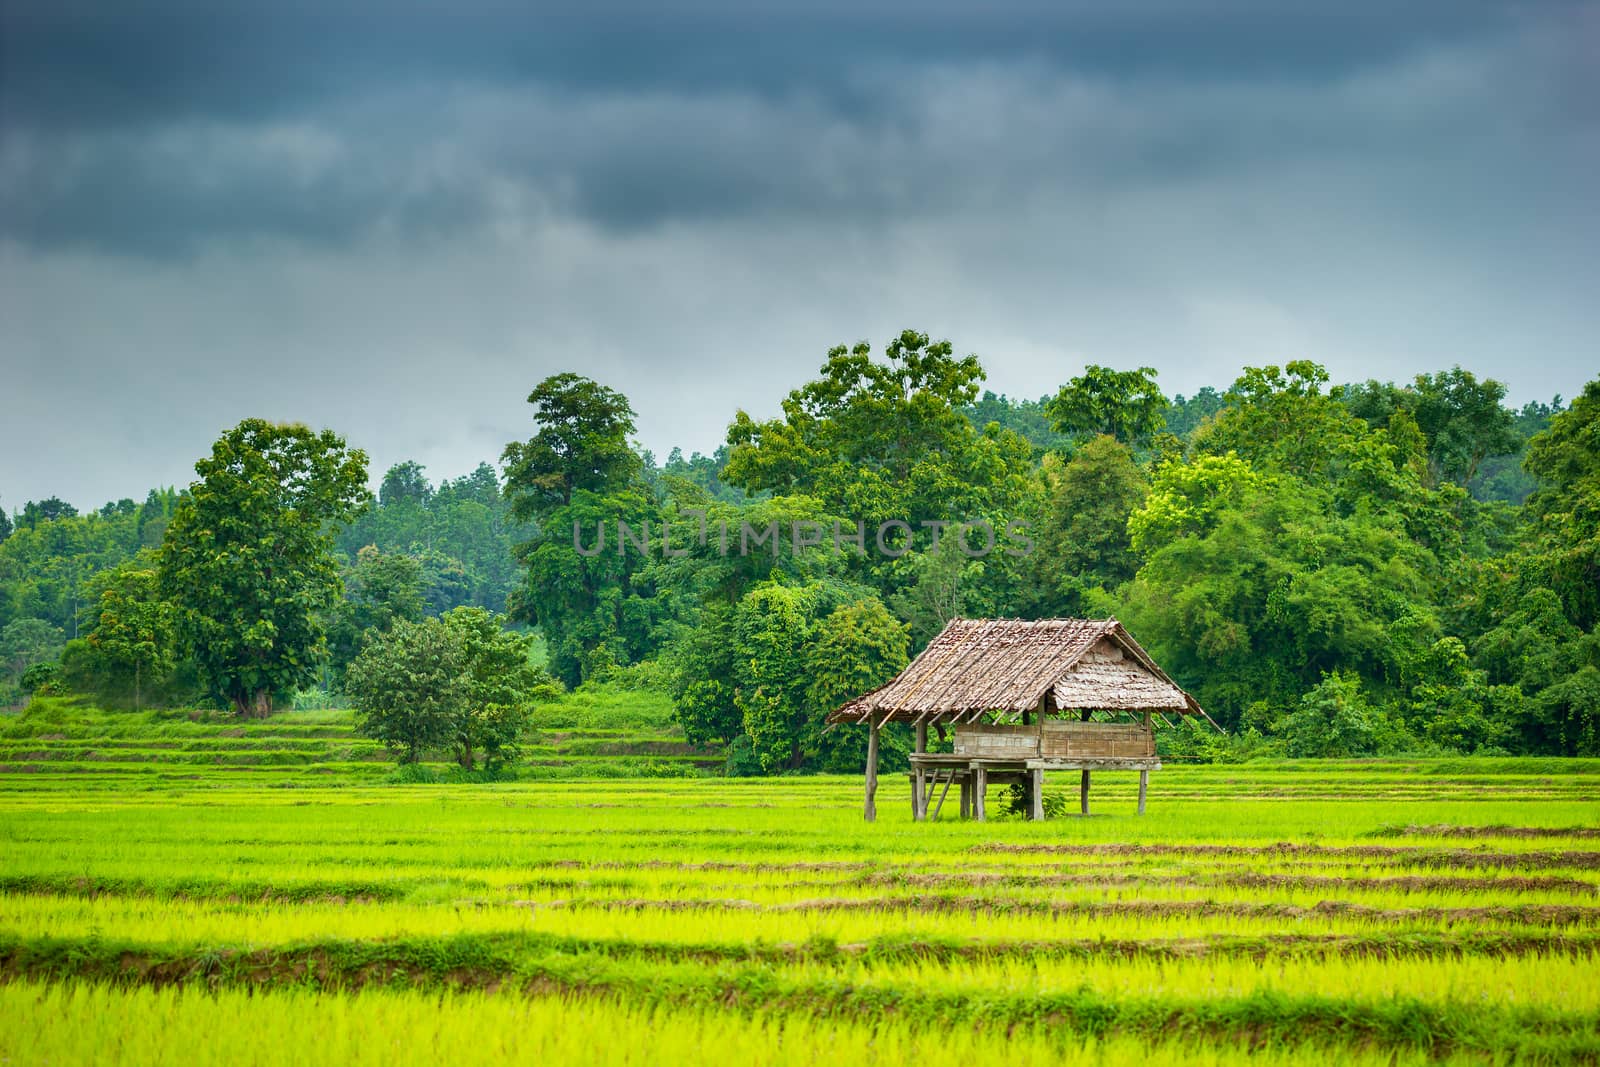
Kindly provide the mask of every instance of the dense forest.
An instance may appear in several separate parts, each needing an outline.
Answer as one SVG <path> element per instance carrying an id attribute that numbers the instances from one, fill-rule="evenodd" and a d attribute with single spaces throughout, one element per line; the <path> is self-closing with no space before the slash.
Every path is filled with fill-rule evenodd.
<path id="1" fill-rule="evenodd" d="M 1168 750 L 1211 758 L 1420 752 L 1600 754 L 1600 378 L 1573 401 L 1507 408 L 1505 386 L 1456 367 L 1403 382 L 1334 383 L 1315 362 L 1245 368 L 1234 383 L 1168 399 L 1151 369 L 1088 368 L 1049 397 L 1022 401 L 984 391 L 980 360 L 908 330 L 875 354 L 866 344 L 836 348 L 770 419 L 736 411 L 715 454 L 656 458 L 635 443 L 634 409 L 622 393 L 572 373 L 553 376 L 532 391 L 532 435 L 465 476 L 433 483 L 418 463 L 394 465 L 370 494 L 365 455 L 334 435 L 249 421 L 224 435 L 188 489 L 157 489 L 83 515 L 54 497 L 0 513 L 0 704 L 36 691 L 83 693 L 110 707 L 222 702 L 247 715 L 365 685 L 389 635 L 418 650 L 442 634 L 504 656 L 533 655 L 548 673 L 529 685 L 656 687 L 670 692 L 689 739 L 729 745 L 731 767 L 749 771 L 859 768 L 860 731 L 823 731 L 824 711 L 891 676 L 952 616 L 1117 616 L 1228 732 L 1182 729 Z M 501 625 L 526 636 L 501 647 L 485 627 Z"/>

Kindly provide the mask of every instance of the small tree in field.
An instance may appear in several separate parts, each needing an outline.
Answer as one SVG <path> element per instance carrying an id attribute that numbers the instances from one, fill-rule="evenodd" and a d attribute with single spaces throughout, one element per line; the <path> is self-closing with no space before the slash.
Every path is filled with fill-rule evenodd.
<path id="1" fill-rule="evenodd" d="M 346 669 L 345 690 L 356 709 L 359 732 L 383 743 L 405 763 L 417 763 L 425 751 L 447 743 L 467 697 L 465 645 L 459 634 L 433 619 L 421 623 L 399 622 L 387 633 L 367 645 Z"/>
<path id="2" fill-rule="evenodd" d="M 349 665 L 345 689 L 358 710 L 358 727 L 365 735 L 382 741 L 406 763 L 415 763 L 428 748 L 448 748 L 463 769 L 474 769 L 480 757 L 489 770 L 517 757 L 531 702 L 559 691 L 544 670 L 530 660 L 534 639 L 503 629 L 501 617 L 480 608 L 464 607 L 419 623 L 399 622 L 389 632 L 377 635 Z"/>

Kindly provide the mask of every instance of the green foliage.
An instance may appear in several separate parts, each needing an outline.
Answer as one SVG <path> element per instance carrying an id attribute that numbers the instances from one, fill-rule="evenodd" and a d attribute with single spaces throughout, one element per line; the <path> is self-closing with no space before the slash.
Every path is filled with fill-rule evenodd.
<path id="1" fill-rule="evenodd" d="M 21 674 L 20 687 L 24 694 L 46 696 L 61 695 L 65 693 L 65 688 L 61 678 L 61 667 L 59 663 L 51 662 L 40 662 L 30 666 Z"/>
<path id="2" fill-rule="evenodd" d="M 824 732 L 824 715 L 846 700 L 889 679 L 907 663 L 907 631 L 876 598 L 857 588 L 819 579 L 792 586 L 771 579 L 753 586 L 733 607 L 711 607 L 675 651 L 674 697 L 677 717 L 690 741 L 739 743 L 740 751 L 729 759 L 753 759 L 766 773 L 807 768 L 854 768 L 864 762 L 864 743 L 858 731 Z"/>
<path id="3" fill-rule="evenodd" d="M 12 693 L 20 692 L 24 687 L 23 680 L 27 671 L 36 665 L 52 661 L 59 656 L 63 646 L 63 635 L 59 629 L 41 619 L 16 619 L 0 630 L 0 669 L 4 670 L 5 687 Z"/>
<path id="4" fill-rule="evenodd" d="M 997 529 L 1004 526 L 1006 513 L 1026 493 L 1031 449 L 1025 439 L 997 425 L 979 432 L 961 412 L 976 399 L 983 372 L 975 356 L 956 358 L 949 341 L 931 342 L 927 335 L 907 330 L 884 347 L 884 361 L 875 361 L 866 342 L 830 349 L 821 377 L 787 394 L 781 418 L 759 422 L 740 410 L 727 434 L 731 452 L 722 478 L 751 492 L 805 495 L 818 501 L 827 512 L 863 522 L 873 532 L 885 521 L 932 522 L 998 518 Z M 871 556 L 864 565 L 869 575 L 886 591 L 894 568 Z M 932 531 L 916 530 L 913 548 L 932 544 Z"/>
<path id="5" fill-rule="evenodd" d="M 1591 630 L 1600 619 L 1600 378 L 1590 382 L 1568 410 L 1552 417 L 1549 429 L 1529 442 L 1525 468 L 1541 485 L 1528 501 L 1534 525 L 1534 551 L 1530 561 L 1537 570 L 1539 581 L 1557 592 L 1569 617 L 1582 629 Z"/>
<path id="6" fill-rule="evenodd" d="M 366 454 L 347 448 L 335 433 L 247 418 L 217 441 L 210 456 L 195 464 L 200 477 L 177 507 L 162 546 L 160 593 L 178 607 L 177 629 L 209 692 L 242 714 L 262 716 L 270 712 L 274 694 L 291 692 L 314 678 L 324 643 L 324 618 L 337 601 L 340 583 L 333 552 L 333 528 L 352 519 L 366 499 Z"/>
<path id="7" fill-rule="evenodd" d="M 1277 723 L 1274 731 L 1286 737 L 1288 755 L 1298 757 L 1345 758 L 1373 755 L 1378 749 L 1380 728 L 1379 713 L 1368 704 L 1362 691 L 1359 678 L 1353 674 L 1335 672 L 1328 675 L 1302 697 L 1296 710 Z"/>
<path id="8" fill-rule="evenodd" d="M 640 479 L 644 464 L 627 443 L 635 415 L 624 395 L 570 372 L 545 379 L 527 399 L 535 406 L 536 434 L 526 442 L 508 444 L 505 449 L 506 493 L 517 519 L 537 523 L 537 535 L 515 547 L 517 556 L 527 569 L 525 586 L 509 599 L 512 615 L 541 627 L 549 644 L 548 658 L 556 677 L 570 687 L 613 666 L 635 662 L 655 649 L 655 626 L 662 614 L 648 587 L 639 585 L 639 576 L 649 562 L 616 542 L 619 520 L 641 530 L 652 517 L 654 500 Z M 600 539 L 608 527 L 614 539 L 608 552 Z M 579 551 L 580 543 L 593 551 Z"/>
<path id="9" fill-rule="evenodd" d="M 416 763 L 429 749 L 448 748 L 461 768 L 474 770 L 480 757 L 491 771 L 517 758 L 534 701 L 554 698 L 560 691 L 532 659 L 533 639 L 504 629 L 502 618 L 479 608 L 465 607 L 418 622 L 398 620 L 384 633 L 374 634 L 348 667 L 344 688 L 357 709 L 360 732 L 386 745 L 405 763 Z"/>
<path id="10" fill-rule="evenodd" d="M 1083 438 L 1106 435 L 1128 446 L 1145 442 L 1164 427 L 1168 402 L 1155 382 L 1157 372 L 1151 366 L 1123 372 L 1091 363 L 1083 374 L 1070 380 L 1045 407 L 1057 433 Z"/>
<path id="11" fill-rule="evenodd" d="M 1133 577 L 1138 561 L 1131 549 L 1129 516 L 1142 509 L 1149 491 L 1147 479 L 1135 462 L 1131 450 L 1112 436 L 1102 435 L 1084 442 L 1064 464 L 1048 456 L 1043 467 L 1048 509 L 1037 533 L 1038 564 L 1047 584 L 1060 590 L 1069 580 L 1112 588 Z"/>
<path id="12" fill-rule="evenodd" d="M 452 738 L 454 726 L 466 702 L 466 652 L 460 634 L 434 619 L 418 623 L 400 621 L 385 635 L 369 643 L 348 666 L 343 688 L 358 712 L 358 731 L 384 744 L 405 763 L 416 763 L 428 750 L 446 745 Z"/>
<path id="13" fill-rule="evenodd" d="M 512 500 L 515 514 L 523 521 L 541 519 L 556 508 L 570 504 L 576 491 L 602 493 L 628 484 L 639 474 L 642 464 L 627 442 L 634 429 L 634 413 L 624 395 L 574 373 L 562 373 L 543 380 L 527 399 L 535 408 L 536 434 L 526 442 L 507 444 L 503 456 L 507 494 Z"/>
<path id="14" fill-rule="evenodd" d="M 125 563 L 98 573 L 87 584 L 91 604 L 86 610 L 84 649 L 74 658 L 73 683 L 76 688 L 113 702 L 130 697 L 134 709 L 143 706 L 145 693 L 163 691 L 178 663 L 178 639 L 176 629 L 176 608 L 161 596 L 157 553 L 147 548 Z"/>

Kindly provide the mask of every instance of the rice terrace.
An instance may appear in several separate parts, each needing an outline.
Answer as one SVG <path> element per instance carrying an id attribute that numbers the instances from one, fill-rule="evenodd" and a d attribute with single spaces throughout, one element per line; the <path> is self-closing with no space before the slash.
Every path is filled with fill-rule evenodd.
<path id="1" fill-rule="evenodd" d="M 1090 818 L 913 823 L 905 776 L 885 781 L 878 822 L 860 820 L 858 778 L 557 780 L 420 788 L 383 785 L 376 751 L 352 734 L 347 713 L 288 713 L 243 727 L 177 715 L 6 723 L 0 952 L 6 1062 L 156 1062 L 217 1063 L 248 1062 L 431 1062 L 444 1049 L 461 1062 L 899 1062 L 935 1054 L 1002 1062 L 1476 1062 L 1589 1060 L 1600 1054 L 1598 762 L 1509 759 L 1279 762 L 1162 769 L 1160 802 L 1137 817 L 1134 779 L 1106 774 Z M 626 727 L 641 736 L 663 728 L 642 715 Z"/>

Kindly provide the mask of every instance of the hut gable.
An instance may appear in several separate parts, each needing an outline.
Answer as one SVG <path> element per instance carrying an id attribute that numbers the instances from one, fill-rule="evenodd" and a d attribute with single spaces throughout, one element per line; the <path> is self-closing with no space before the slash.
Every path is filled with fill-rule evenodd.
<path id="1" fill-rule="evenodd" d="M 831 723 L 955 721 L 992 711 L 1003 720 L 1037 708 L 1049 696 L 1055 707 L 1118 710 L 1158 710 L 1204 714 L 1197 703 L 1160 670 L 1115 618 L 1102 620 L 1068 619 L 1040 620 L 952 620 L 900 675 L 884 685 L 845 704 L 828 716 Z"/>
<path id="2" fill-rule="evenodd" d="M 1110 637 L 1104 637 L 1088 650 L 1053 686 L 1053 704 L 1060 709 L 1083 708 L 1111 710 L 1184 712 L 1188 710 L 1188 701 L 1185 693 L 1168 679 L 1153 672 L 1132 656 L 1125 654 L 1122 647 Z"/>

